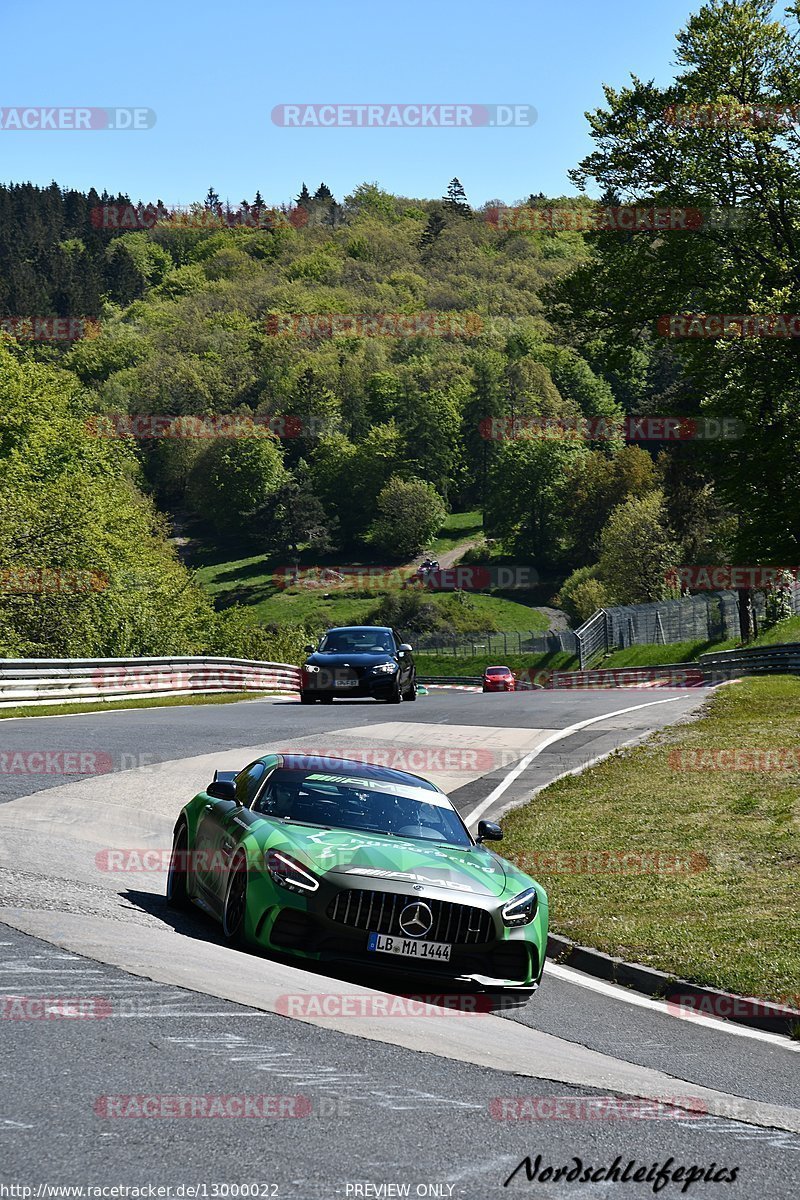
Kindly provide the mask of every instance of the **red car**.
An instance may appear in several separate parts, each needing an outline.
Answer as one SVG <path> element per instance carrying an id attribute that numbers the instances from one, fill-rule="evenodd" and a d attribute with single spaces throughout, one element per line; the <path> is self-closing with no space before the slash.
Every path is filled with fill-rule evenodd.
<path id="1" fill-rule="evenodd" d="M 516 686 L 515 676 L 509 668 L 504 666 L 490 666 L 484 672 L 482 682 L 482 692 L 514 691 Z"/>

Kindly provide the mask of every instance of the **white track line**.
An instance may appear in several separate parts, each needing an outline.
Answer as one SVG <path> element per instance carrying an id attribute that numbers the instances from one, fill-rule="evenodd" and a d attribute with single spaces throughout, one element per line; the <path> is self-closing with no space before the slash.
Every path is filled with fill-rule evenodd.
<path id="1" fill-rule="evenodd" d="M 571 968 L 547 961 L 545 967 L 545 978 L 552 977 L 587 988 L 608 997 L 662 1014 L 675 1019 L 686 1020 L 709 1027 L 714 1030 L 768 1043 L 796 1053 L 800 1051 L 800 1043 L 794 1042 L 786 1036 L 748 1027 L 697 1012 L 682 1014 L 671 1009 L 665 1001 L 629 991 L 620 985 L 586 975 Z"/>
<path id="2" fill-rule="evenodd" d="M 687 696 L 679 696 L 631 706 L 576 723 L 552 734 L 522 759 L 493 790 L 488 797 L 477 806 L 464 820 L 467 825 L 474 823 L 508 788 L 528 767 L 533 760 L 547 747 L 562 740 L 587 727 L 611 718 L 647 707 L 684 700 Z"/>

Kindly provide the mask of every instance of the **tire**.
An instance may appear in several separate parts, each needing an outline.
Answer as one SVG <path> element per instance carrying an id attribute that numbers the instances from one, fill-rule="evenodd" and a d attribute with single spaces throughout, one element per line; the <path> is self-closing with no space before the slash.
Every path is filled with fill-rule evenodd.
<path id="1" fill-rule="evenodd" d="M 223 936 L 228 943 L 235 946 L 243 946 L 245 941 L 244 934 L 244 927 L 247 902 L 247 864 L 244 855 L 238 853 L 229 875 L 222 918 Z"/>
<path id="2" fill-rule="evenodd" d="M 306 692 L 301 691 L 300 698 L 301 704 L 314 704 L 317 698 L 313 696 Z"/>
<path id="3" fill-rule="evenodd" d="M 188 842 L 188 828 L 182 821 L 175 834 L 166 887 L 166 897 L 167 905 L 172 909 L 179 911 L 188 911 L 191 907 L 191 902 L 189 897 L 187 877 Z"/>
<path id="4" fill-rule="evenodd" d="M 412 679 L 404 696 L 404 700 L 410 702 L 416 701 L 417 697 L 416 681 Z"/>
<path id="5" fill-rule="evenodd" d="M 394 704 L 400 704 L 403 700 L 403 695 L 398 681 L 395 685 L 394 689 L 387 699 L 387 703 Z"/>
<path id="6" fill-rule="evenodd" d="M 334 700 L 334 696 L 320 696 L 320 702 L 326 704 L 332 704 Z"/>

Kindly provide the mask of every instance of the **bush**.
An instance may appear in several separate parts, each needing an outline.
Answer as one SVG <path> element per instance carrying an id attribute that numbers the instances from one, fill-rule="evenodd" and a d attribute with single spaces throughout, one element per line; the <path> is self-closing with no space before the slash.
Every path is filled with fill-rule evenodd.
<path id="1" fill-rule="evenodd" d="M 604 584 L 598 577 L 598 566 L 579 567 L 566 579 L 554 601 L 555 604 L 566 612 L 573 626 L 579 626 L 599 609 L 609 604 L 610 600 L 608 592 Z"/>
<path id="2" fill-rule="evenodd" d="M 420 633 L 445 632 L 447 625 L 436 603 L 422 592 L 414 590 L 405 590 L 399 592 L 386 594 L 376 608 L 369 613 L 366 623 L 387 626 L 406 632 Z"/>

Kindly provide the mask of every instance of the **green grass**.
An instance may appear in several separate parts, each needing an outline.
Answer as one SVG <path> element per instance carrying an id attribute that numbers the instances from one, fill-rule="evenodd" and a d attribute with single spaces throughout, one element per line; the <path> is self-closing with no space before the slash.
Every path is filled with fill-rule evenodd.
<path id="1" fill-rule="evenodd" d="M 612 653 L 592 663 L 592 669 L 600 669 L 695 662 L 700 654 L 733 648 L 738 644 L 733 640 L 723 642 L 691 641 L 676 643 L 635 645 Z"/>
<path id="2" fill-rule="evenodd" d="M 22 706 L 14 708 L 0 708 L 0 719 L 91 713 L 142 708 L 190 706 L 216 704 L 228 704 L 248 700 L 261 699 L 273 693 L 255 692 L 242 692 L 240 693 L 176 696 L 165 695 L 131 700 L 75 702 L 36 706 Z"/>
<path id="3" fill-rule="evenodd" d="M 762 771 L 718 769 L 688 770 L 669 756 L 682 750 L 796 748 L 800 742 L 800 677 L 751 678 L 718 690 L 705 704 L 701 719 L 664 730 L 639 748 L 619 752 L 578 776 L 564 778 L 538 794 L 534 801 L 506 816 L 502 852 L 540 880 L 550 893 L 552 930 L 586 945 L 703 984 L 789 1004 L 800 977 L 800 943 L 796 938 L 800 857 L 800 769 Z M 562 857 L 557 871 L 542 855 L 596 855 L 605 851 L 663 856 L 662 863 L 686 863 L 690 869 L 630 872 L 578 869 Z"/>
<path id="4" fill-rule="evenodd" d="M 449 514 L 438 536 L 430 542 L 426 549 L 426 553 L 431 556 L 436 557 L 454 549 L 460 544 L 466 541 L 481 539 L 483 534 L 482 514 L 479 509 L 471 512 Z"/>
<path id="5" fill-rule="evenodd" d="M 800 640 L 800 614 L 780 622 L 760 635 L 749 644 L 753 646 L 796 642 Z"/>
<path id="6" fill-rule="evenodd" d="M 442 655 L 421 651 L 414 654 L 417 671 L 420 677 L 439 676 L 480 676 L 487 666 L 498 665 L 508 666 L 514 672 L 547 667 L 554 670 L 570 670 L 577 665 L 575 657 L 563 652 L 553 652 L 546 654 L 499 654 L 468 656 Z"/>

